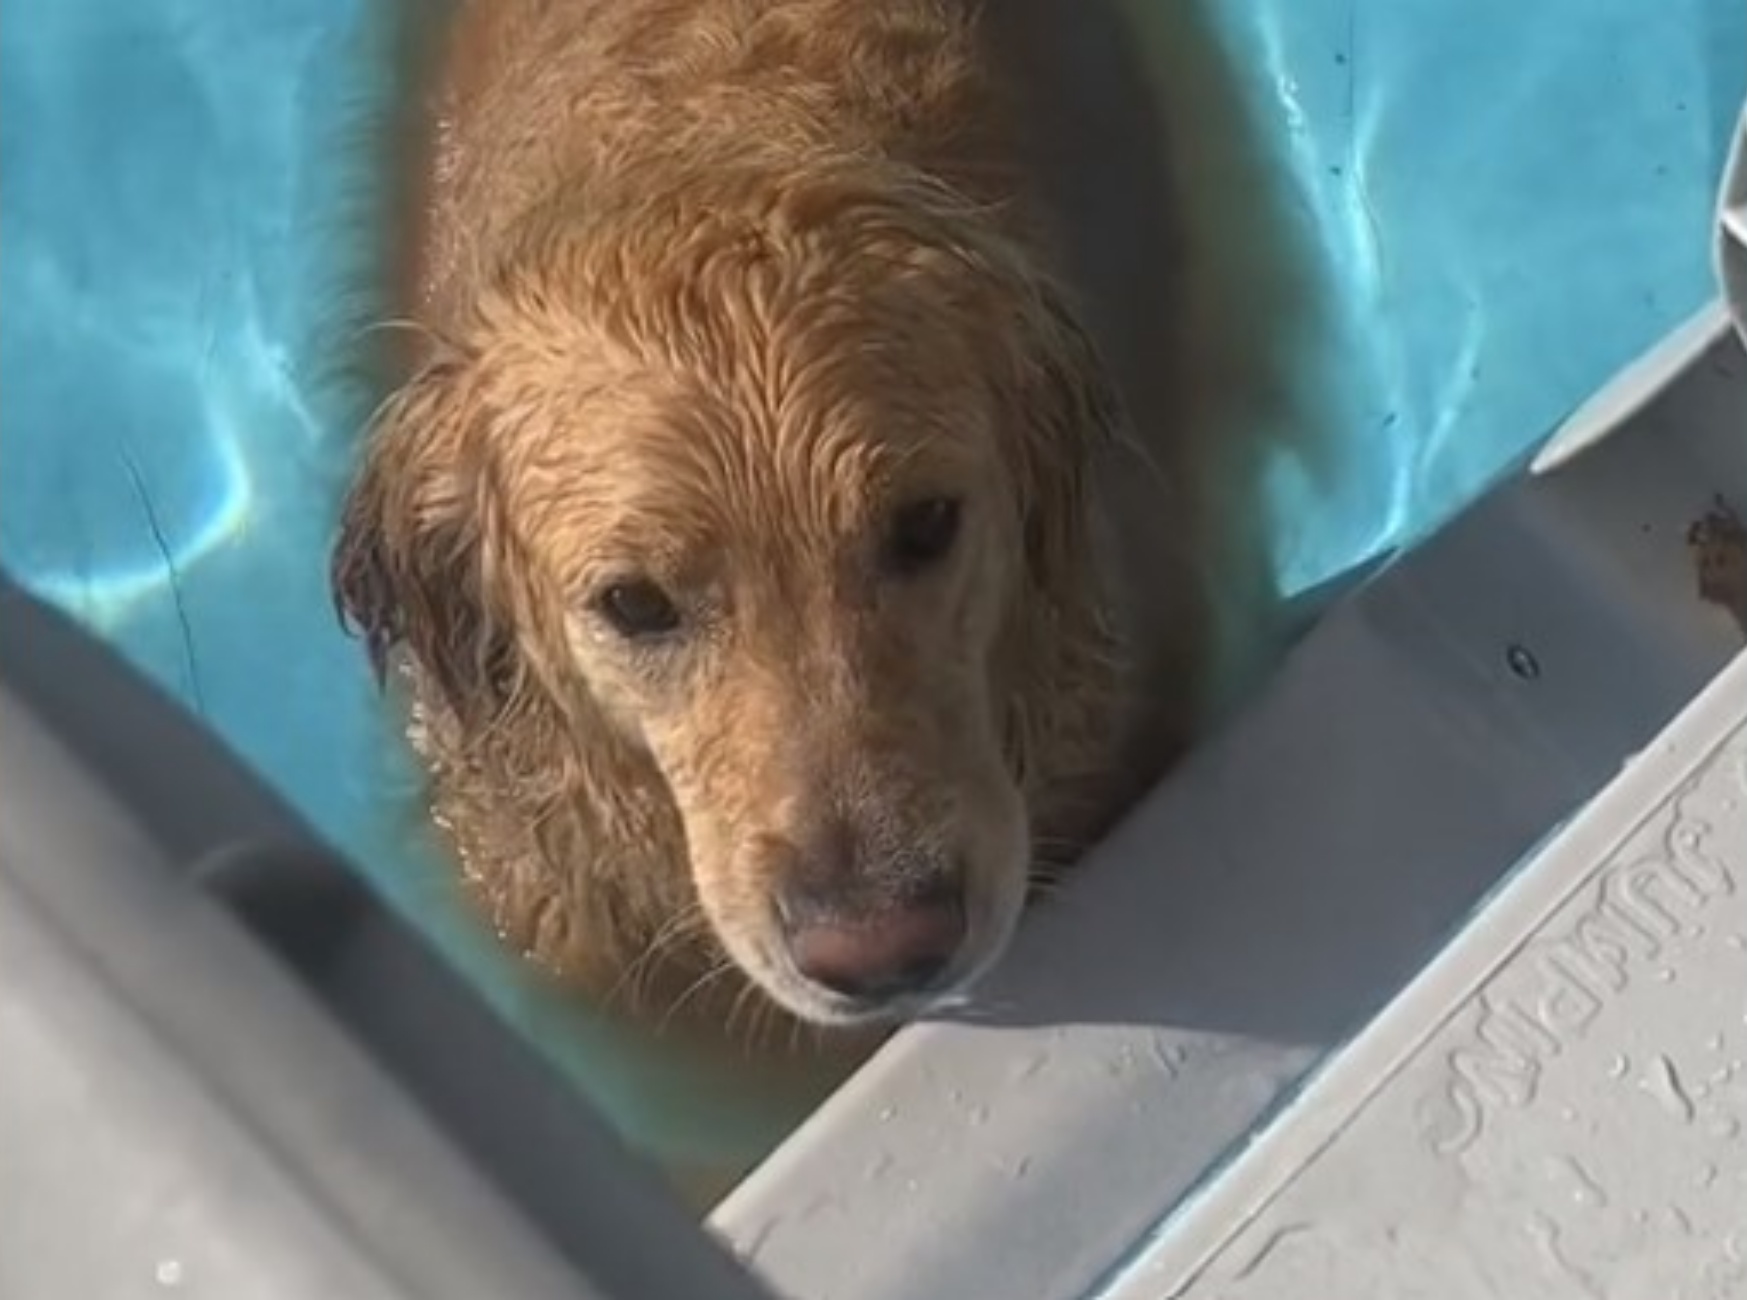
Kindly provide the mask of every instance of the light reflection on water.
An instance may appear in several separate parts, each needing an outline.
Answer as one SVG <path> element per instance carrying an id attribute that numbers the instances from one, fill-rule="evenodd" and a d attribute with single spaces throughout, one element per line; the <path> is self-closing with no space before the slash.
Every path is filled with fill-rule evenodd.
<path id="1" fill-rule="evenodd" d="M 1286 596 L 1319 585 L 1373 552 L 1414 540 L 1488 485 L 1610 374 L 1714 295 L 1708 236 L 1715 185 L 1747 82 L 1747 7 L 1734 0 L 1413 0 L 1362 6 L 1343 0 L 1203 0 L 1198 6 L 1229 51 L 1246 102 L 1276 104 L 1276 158 L 1284 181 L 1278 230 L 1308 233 L 1318 261 L 1323 341 L 1296 345 L 1309 364 L 1296 411 L 1320 433 L 1284 439 L 1268 471 L 1277 588 Z M 1164 9 L 1161 0 L 1131 0 L 1136 9 Z"/>
<path id="2" fill-rule="evenodd" d="M 441 884 L 396 829 L 400 775 L 358 653 L 334 628 L 323 567 L 336 497 L 364 402 L 332 384 L 322 352 L 359 322 L 346 317 L 358 256 L 342 216 L 367 211 L 372 178 L 343 160 L 347 117 L 385 89 L 358 33 L 386 0 L 60 0 L 0 6 L 0 438 L 0 559 L 27 584 L 77 613 L 203 715 L 401 903 L 443 930 Z M 1733 0 L 1401 0 L 1359 7 L 1346 0 L 1124 0 L 1169 52 L 1191 41 L 1217 53 L 1219 94 L 1190 103 L 1169 74 L 1160 90 L 1184 137 L 1213 277 L 1227 288 L 1233 349 L 1280 350 L 1279 395 L 1233 404 L 1234 420 L 1268 423 L 1269 456 L 1257 467 L 1273 584 L 1284 597 L 1315 586 L 1446 516 L 1531 445 L 1562 413 L 1710 294 L 1705 234 L 1711 190 L 1747 75 L 1747 8 Z M 469 954 L 503 1003 L 546 1037 L 622 1123 L 661 1145 L 710 1152 L 762 1146 L 781 1121 L 744 1113 L 659 1055 L 647 1059 L 513 986 L 488 954 Z M 1286 347 L 1264 253 L 1311 286 L 1312 309 Z M 1257 156 L 1270 184 L 1230 164 L 1242 148 Z M 1247 121 L 1223 121 L 1217 108 L 1235 103 Z"/>

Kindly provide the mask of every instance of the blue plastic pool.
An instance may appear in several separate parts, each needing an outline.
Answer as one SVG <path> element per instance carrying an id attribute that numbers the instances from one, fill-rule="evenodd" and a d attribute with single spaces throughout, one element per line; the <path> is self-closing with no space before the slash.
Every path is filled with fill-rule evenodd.
<path id="1" fill-rule="evenodd" d="M 534 995 L 495 954 L 468 946 L 448 917 L 440 880 L 406 834 L 403 779 L 357 650 L 338 635 L 325 590 L 325 543 L 363 409 L 331 365 L 370 311 L 361 275 L 373 179 L 347 148 L 359 114 L 394 91 L 376 51 L 389 10 L 366 0 L 63 0 L 0 8 L 0 381 L 6 468 L 0 479 L 0 561 L 94 626 L 210 722 L 367 868 L 381 888 L 436 927 L 629 1131 L 658 1150 L 736 1163 L 781 1133 L 782 1107 L 721 1094 L 673 1052 L 628 1043 Z M 1234 386 L 1226 418 L 1271 426 L 1256 492 L 1277 600 L 1315 589 L 1440 520 L 1515 461 L 1615 368 L 1708 297 L 1707 218 L 1730 126 L 1747 85 L 1747 6 L 1729 0 L 1130 0 L 1159 74 L 1216 308 L 1200 327 L 1275 360 L 1265 394 Z M 1270 304 L 1286 264 L 1310 313 L 1285 337 Z"/>

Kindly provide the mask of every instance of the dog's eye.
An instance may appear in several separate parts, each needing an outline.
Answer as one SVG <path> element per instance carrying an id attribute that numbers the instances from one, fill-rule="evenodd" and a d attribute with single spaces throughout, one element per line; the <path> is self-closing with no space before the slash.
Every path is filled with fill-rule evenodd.
<path id="1" fill-rule="evenodd" d="M 917 501 L 903 507 L 893 516 L 884 548 L 884 557 L 888 568 L 896 574 L 907 576 L 921 571 L 943 559 L 951 549 L 958 535 L 961 517 L 961 501 L 951 497 L 934 497 Z"/>
<path id="2" fill-rule="evenodd" d="M 657 584 L 645 579 L 634 579 L 614 583 L 601 590 L 595 599 L 595 607 L 619 634 L 629 639 L 647 639 L 671 633 L 679 627 L 680 614 L 672 600 Z"/>

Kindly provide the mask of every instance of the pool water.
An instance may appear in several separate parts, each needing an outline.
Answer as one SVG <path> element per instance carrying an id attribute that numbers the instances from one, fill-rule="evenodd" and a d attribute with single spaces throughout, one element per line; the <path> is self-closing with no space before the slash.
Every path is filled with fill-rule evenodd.
<path id="1" fill-rule="evenodd" d="M 634 1041 L 549 1000 L 455 919 L 442 874 L 409 825 L 407 774 L 356 647 L 336 629 L 324 572 L 335 507 L 370 397 L 336 364 L 372 317 L 369 230 L 376 182 L 356 145 L 358 122 L 391 97 L 387 0 L 60 0 L 0 8 L 0 421 L 0 560 L 24 582 L 82 618 L 202 716 L 361 864 L 377 887 L 428 925 L 631 1136 L 664 1157 L 736 1167 L 770 1145 L 794 1117 L 791 1100 L 726 1087 L 674 1045 Z M 1731 126 L 1747 85 L 1747 6 L 1732 0 L 1126 0 L 1171 124 L 1206 317 L 1197 324 L 1236 363 L 1219 415 L 1266 448 L 1245 486 L 1264 541 L 1266 614 L 1307 600 L 1443 519 L 1516 462 L 1614 369 L 1709 299 L 1708 217 Z"/>

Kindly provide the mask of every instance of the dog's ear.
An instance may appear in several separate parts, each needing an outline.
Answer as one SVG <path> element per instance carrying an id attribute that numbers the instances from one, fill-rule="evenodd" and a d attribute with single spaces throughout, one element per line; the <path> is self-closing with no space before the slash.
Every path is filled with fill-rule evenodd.
<path id="1" fill-rule="evenodd" d="M 1125 415 L 1101 355 L 1061 291 L 1047 282 L 1032 282 L 1020 300 L 1011 394 L 1014 405 L 1008 426 L 1018 440 L 1015 461 L 1027 577 L 1035 597 L 1057 603 L 1077 593 L 1091 594 L 1096 577 L 1093 544 L 1093 477 L 1096 464 L 1124 434 Z"/>
<path id="2" fill-rule="evenodd" d="M 1119 686 L 1121 647 L 1110 617 L 1099 549 L 1094 476 L 1117 442 L 1127 436 L 1124 412 L 1100 353 L 1060 288 L 1023 272 L 1009 279 L 1004 305 L 1010 328 L 988 332 L 1004 353 L 993 373 L 1008 403 L 1004 421 L 1023 556 L 1021 582 L 1007 635 L 1013 679 L 1005 728 L 1008 758 L 1020 780 L 1060 793 L 1068 778 L 1079 776 L 1080 750 L 1096 749 L 1087 730 L 1108 714 L 1104 702 Z"/>
<path id="3" fill-rule="evenodd" d="M 432 680 L 462 722 L 479 722 L 504 710 L 524 672 L 506 603 L 491 590 L 496 554 L 505 544 L 490 473 L 481 455 L 480 425 L 486 417 L 470 358 L 451 355 L 432 361 L 385 404 L 372 427 L 360 471 L 345 502 L 331 566 L 331 587 L 342 622 L 364 639 L 379 677 L 386 673 L 391 653 L 401 647 Z"/>

